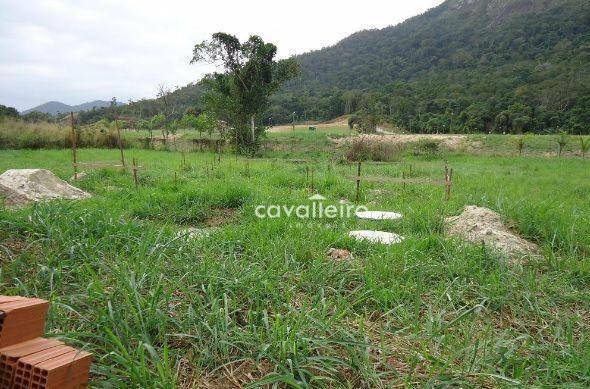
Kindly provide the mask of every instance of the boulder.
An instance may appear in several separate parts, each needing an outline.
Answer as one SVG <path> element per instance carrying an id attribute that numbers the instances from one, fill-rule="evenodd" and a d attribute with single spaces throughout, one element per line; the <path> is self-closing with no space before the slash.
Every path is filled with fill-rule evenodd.
<path id="1" fill-rule="evenodd" d="M 58 199 L 69 199 L 73 200 L 91 197 L 91 195 L 71 185 L 54 175 L 51 171 L 43 169 L 11 169 L 0 175 L 0 196 L 4 197 L 5 201 L 5 205 L 9 206 L 26 204 L 32 202 L 44 201 Z"/>

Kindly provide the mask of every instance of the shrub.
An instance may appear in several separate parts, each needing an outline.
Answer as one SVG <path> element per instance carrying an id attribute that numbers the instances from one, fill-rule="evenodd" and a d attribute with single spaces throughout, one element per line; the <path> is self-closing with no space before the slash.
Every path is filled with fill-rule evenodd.
<path id="1" fill-rule="evenodd" d="M 367 137 L 358 137 L 348 144 L 345 153 L 345 159 L 349 161 L 381 161 L 386 162 L 399 160 L 403 148 L 401 144 L 386 142 L 380 140 Z"/>
<path id="2" fill-rule="evenodd" d="M 415 143 L 412 150 L 414 156 L 423 156 L 432 158 L 438 156 L 440 153 L 440 142 L 433 140 L 422 140 Z"/>
<path id="3" fill-rule="evenodd" d="M 518 151 L 520 157 L 521 154 L 522 155 L 524 149 L 525 143 L 524 138 L 523 136 L 519 136 L 516 140 L 516 147 Z"/>
<path id="4" fill-rule="evenodd" d="M 580 147 L 581 153 L 583 158 L 585 158 L 586 153 L 587 153 L 590 146 L 590 138 L 588 138 L 580 137 Z"/>
<path id="5" fill-rule="evenodd" d="M 569 140 L 568 138 L 568 134 L 565 132 L 560 132 L 560 133 L 557 139 L 558 149 L 558 156 L 561 156 L 563 151 Z"/>

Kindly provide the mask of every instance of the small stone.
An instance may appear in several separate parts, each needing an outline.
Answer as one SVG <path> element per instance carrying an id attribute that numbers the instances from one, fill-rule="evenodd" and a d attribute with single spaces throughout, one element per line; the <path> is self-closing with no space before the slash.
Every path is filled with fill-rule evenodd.
<path id="1" fill-rule="evenodd" d="M 330 248 L 328 252 L 328 256 L 332 259 L 338 261 L 343 261 L 353 259 L 352 255 L 349 251 L 344 249 Z"/>
<path id="2" fill-rule="evenodd" d="M 362 212 L 356 212 L 356 216 L 361 219 L 374 220 L 393 220 L 400 219 L 404 216 L 400 213 L 381 211 L 366 211 Z"/>
<path id="3" fill-rule="evenodd" d="M 69 181 L 80 180 L 81 180 L 87 177 L 89 175 L 85 172 L 79 172 L 71 177 L 70 177 Z"/>

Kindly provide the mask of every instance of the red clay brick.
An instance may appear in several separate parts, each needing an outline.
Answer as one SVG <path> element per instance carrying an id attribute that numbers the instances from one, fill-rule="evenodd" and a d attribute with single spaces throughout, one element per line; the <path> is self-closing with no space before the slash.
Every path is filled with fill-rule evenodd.
<path id="1" fill-rule="evenodd" d="M 12 301 L 8 301 L 9 297 L 2 296 L 4 302 L 0 301 L 0 348 L 6 347 L 42 336 L 44 331 L 45 320 L 49 305 L 47 301 L 33 298 L 28 299 L 19 299 Z"/>
<path id="2" fill-rule="evenodd" d="M 39 387 L 45 389 L 78 386 L 83 380 L 87 381 L 92 355 L 86 352 L 75 350 L 75 351 L 50 359 L 38 364 L 33 367 L 33 373 L 31 379 L 31 383 L 39 384 Z"/>
<path id="3" fill-rule="evenodd" d="M 32 340 L 24 342 L 11 346 L 0 349 L 0 388 L 10 387 L 13 383 L 18 360 L 24 357 L 62 345 L 64 344 L 57 340 L 51 339 L 37 338 Z"/>

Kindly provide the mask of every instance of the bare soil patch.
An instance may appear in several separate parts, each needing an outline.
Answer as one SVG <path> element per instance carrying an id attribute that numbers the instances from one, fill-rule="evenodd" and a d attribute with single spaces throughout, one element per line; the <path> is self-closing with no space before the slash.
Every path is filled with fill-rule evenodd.
<path id="1" fill-rule="evenodd" d="M 51 171 L 43 169 L 9 169 L 0 176 L 0 195 L 5 198 L 5 204 L 10 206 L 26 204 L 32 202 L 44 201 L 58 199 L 81 199 L 91 197 L 89 194 L 71 185 L 54 175 Z"/>
<path id="2" fill-rule="evenodd" d="M 474 244 L 483 244 L 491 247 L 508 259 L 509 263 L 513 264 L 520 262 L 525 258 L 539 253 L 539 249 L 537 245 L 524 239 L 511 230 L 503 221 L 501 215 L 487 208 L 472 206 L 467 206 L 461 215 L 444 219 L 448 235 L 460 237 Z"/>
<path id="3" fill-rule="evenodd" d="M 216 208 L 212 210 L 212 216 L 207 219 L 204 223 L 206 227 L 211 228 L 219 227 L 224 225 L 231 224 L 237 222 L 237 210 L 233 208 Z"/>

